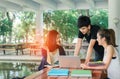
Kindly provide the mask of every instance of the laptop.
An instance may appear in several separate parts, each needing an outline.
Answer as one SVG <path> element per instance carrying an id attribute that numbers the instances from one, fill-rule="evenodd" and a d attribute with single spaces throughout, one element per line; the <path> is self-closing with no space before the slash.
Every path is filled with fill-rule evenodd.
<path id="1" fill-rule="evenodd" d="M 59 56 L 59 67 L 62 68 L 80 68 L 80 65 L 81 61 L 80 63 L 80 57 L 78 56 Z"/>

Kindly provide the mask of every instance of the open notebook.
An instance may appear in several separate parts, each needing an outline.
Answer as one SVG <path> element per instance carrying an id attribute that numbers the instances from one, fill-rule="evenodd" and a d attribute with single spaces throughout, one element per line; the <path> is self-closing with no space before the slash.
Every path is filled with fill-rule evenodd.
<path id="1" fill-rule="evenodd" d="M 80 60 L 80 57 L 78 56 L 59 56 L 59 64 L 60 68 L 80 68 L 80 62 L 81 64 Z"/>

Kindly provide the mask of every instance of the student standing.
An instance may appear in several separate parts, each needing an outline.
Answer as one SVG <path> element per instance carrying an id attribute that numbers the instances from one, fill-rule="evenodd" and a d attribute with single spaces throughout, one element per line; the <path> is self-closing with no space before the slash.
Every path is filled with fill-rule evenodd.
<path id="1" fill-rule="evenodd" d="M 95 52 L 95 61 L 102 61 L 104 52 L 104 48 L 102 46 L 98 45 L 98 42 L 96 41 L 97 37 L 97 33 L 100 28 L 100 27 L 95 25 L 91 25 L 91 22 L 89 17 L 87 16 L 80 16 L 78 19 L 78 29 L 79 27 L 78 41 L 77 41 L 74 54 L 75 56 L 79 54 L 81 46 L 82 46 L 82 41 L 84 36 L 85 37 L 89 44 L 87 51 L 87 55 L 86 58 L 85 63 L 89 62 L 90 59 L 94 48 Z"/>

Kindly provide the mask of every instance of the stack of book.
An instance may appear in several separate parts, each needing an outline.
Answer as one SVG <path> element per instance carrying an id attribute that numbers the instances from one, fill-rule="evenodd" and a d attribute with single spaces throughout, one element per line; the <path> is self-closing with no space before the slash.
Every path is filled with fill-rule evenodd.
<path id="1" fill-rule="evenodd" d="M 71 72 L 71 76 L 74 77 L 92 77 L 92 73 L 91 70 L 72 70 Z"/>
<path id="2" fill-rule="evenodd" d="M 54 69 L 50 69 L 48 72 L 48 76 L 68 76 L 69 72 L 69 69 L 65 69 L 53 68 Z"/>

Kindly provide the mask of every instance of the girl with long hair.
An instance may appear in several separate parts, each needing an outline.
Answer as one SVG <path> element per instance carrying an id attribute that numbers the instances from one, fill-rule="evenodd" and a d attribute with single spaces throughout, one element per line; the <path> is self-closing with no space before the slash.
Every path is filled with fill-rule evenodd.
<path id="1" fill-rule="evenodd" d="M 115 33 L 113 29 L 102 29 L 98 31 L 97 36 L 97 40 L 100 46 L 101 44 L 104 48 L 105 53 L 104 51 L 104 57 L 102 62 L 103 62 L 104 65 L 100 66 L 91 67 L 87 65 L 80 65 L 84 68 L 91 69 L 98 69 L 107 70 L 107 74 L 108 78 L 106 79 L 120 79 L 120 64 L 119 53 L 116 48 L 118 46 L 116 44 Z"/>
<path id="2" fill-rule="evenodd" d="M 65 52 L 62 46 L 61 47 L 60 39 L 60 35 L 56 30 L 53 30 L 49 31 L 47 35 L 45 44 L 46 48 L 42 48 L 42 58 L 39 68 L 38 66 L 38 70 L 40 70 L 44 68 L 46 64 L 47 65 L 53 65 L 57 63 L 58 63 L 58 56 L 61 55 L 65 55 Z"/>

